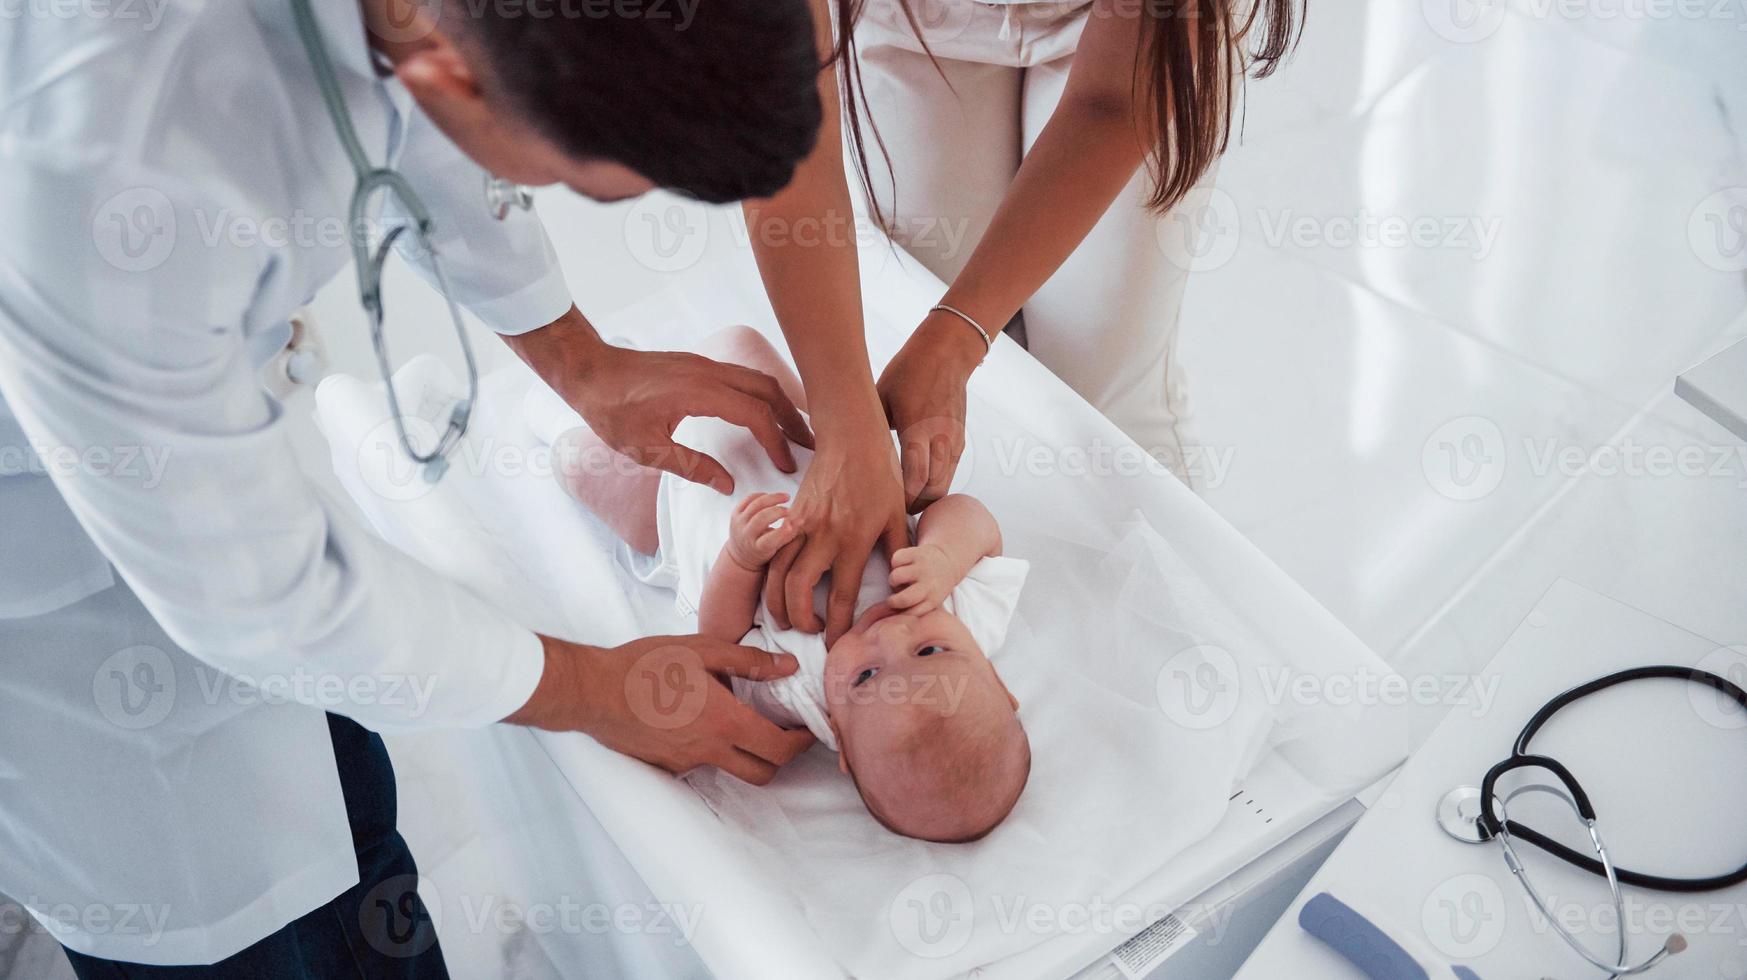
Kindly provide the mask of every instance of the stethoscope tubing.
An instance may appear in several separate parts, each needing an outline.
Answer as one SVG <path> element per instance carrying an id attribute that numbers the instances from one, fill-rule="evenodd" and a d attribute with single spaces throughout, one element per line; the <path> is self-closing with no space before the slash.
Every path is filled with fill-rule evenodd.
<path id="1" fill-rule="evenodd" d="M 477 362 L 433 239 L 433 221 L 422 200 L 403 175 L 390 168 L 372 166 L 359 139 L 308 0 L 291 0 L 292 14 L 338 138 L 354 171 L 355 183 L 349 207 L 351 241 L 361 303 L 369 318 L 372 344 L 386 391 L 387 400 L 401 448 L 414 461 L 422 465 L 426 482 L 436 483 L 447 470 L 446 457 L 466 432 L 480 394 Z M 394 384 L 385 331 L 381 283 L 384 261 L 403 228 L 391 230 L 373 254 L 363 232 L 371 196 L 381 190 L 404 206 L 419 248 L 428 255 L 466 363 L 468 394 L 452 408 L 447 424 L 431 452 L 420 452 L 413 443 Z M 498 211 L 506 211 L 499 201 Z"/>
<path id="2" fill-rule="evenodd" d="M 1516 768 L 1542 768 L 1554 774 L 1572 794 L 1574 805 L 1587 821 L 1596 817 L 1587 795 L 1568 770 L 1555 760 L 1528 752 L 1529 742 L 1556 713 L 1583 698 L 1607 688 L 1632 681 L 1659 678 L 1677 679 L 1708 686 L 1727 696 L 1747 711 L 1747 691 L 1722 677 L 1702 669 L 1668 665 L 1654 665 L 1626 669 L 1577 685 L 1545 703 L 1529 720 L 1516 738 L 1510 757 L 1491 768 L 1482 781 L 1478 823 L 1482 841 L 1493 838 L 1503 829 L 1553 856 L 1598 877 L 1607 877 L 1609 869 L 1600 861 L 1514 820 L 1499 821 L 1493 811 L 1494 789 L 1498 777 Z M 1616 866 L 1612 870 L 1619 883 L 1665 892 L 1690 893 L 1728 888 L 1747 880 L 1747 863 L 1727 873 L 1700 878 L 1680 878 L 1635 871 Z"/>

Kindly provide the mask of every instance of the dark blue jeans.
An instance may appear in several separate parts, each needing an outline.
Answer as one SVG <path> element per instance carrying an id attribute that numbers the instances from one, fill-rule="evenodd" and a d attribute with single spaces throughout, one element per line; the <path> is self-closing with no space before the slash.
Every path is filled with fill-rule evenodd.
<path id="1" fill-rule="evenodd" d="M 448 976 L 432 920 L 417 896 L 417 865 L 396 827 L 397 809 L 393 769 L 381 738 L 347 719 L 329 714 L 329 727 L 359 868 L 359 884 L 233 956 L 209 966 L 163 967 L 97 959 L 69 950 L 68 957 L 80 980 L 285 980 L 443 980 Z"/>

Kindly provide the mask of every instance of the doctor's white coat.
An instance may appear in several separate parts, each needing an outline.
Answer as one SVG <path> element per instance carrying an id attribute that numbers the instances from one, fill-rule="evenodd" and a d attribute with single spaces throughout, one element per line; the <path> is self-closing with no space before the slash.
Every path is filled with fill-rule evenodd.
<path id="1" fill-rule="evenodd" d="M 148 963 L 209 962 L 237 951 L 355 884 L 356 868 L 322 709 L 333 708 L 377 730 L 488 725 L 521 707 L 539 679 L 539 640 L 464 590 L 403 557 L 326 502 L 297 469 L 277 404 L 261 390 L 255 368 L 288 338 L 287 315 L 348 264 L 344 222 L 353 180 L 284 0 L 173 0 L 55 9 L 32 3 L 0 21 L 0 505 L 0 890 L 19 900 L 65 944 L 92 955 Z M 572 305 L 548 241 L 532 214 L 497 223 L 483 205 L 482 176 L 374 66 L 355 0 L 317 0 L 317 14 L 366 153 L 407 173 L 439 224 L 438 244 L 459 301 L 499 331 L 520 332 L 552 322 Z"/>

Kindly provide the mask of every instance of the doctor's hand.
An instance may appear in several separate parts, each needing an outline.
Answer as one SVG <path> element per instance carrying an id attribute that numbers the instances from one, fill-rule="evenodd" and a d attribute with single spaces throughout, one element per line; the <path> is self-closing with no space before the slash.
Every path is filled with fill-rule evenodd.
<path id="1" fill-rule="evenodd" d="M 581 416 L 595 434 L 611 448 L 643 466 L 664 470 L 728 494 L 734 490 L 734 480 L 718 460 L 673 442 L 672 432 L 685 417 L 715 417 L 750 430 L 777 468 L 792 473 L 796 467 L 789 441 L 811 448 L 814 440 L 805 420 L 774 379 L 762 372 L 689 353 L 632 350 L 606 344 L 574 307 L 570 314 L 546 327 L 504 340 Z"/>
<path id="2" fill-rule="evenodd" d="M 646 637 L 614 648 L 585 647 L 544 636 L 545 666 L 541 681 L 527 704 L 504 722 L 557 731 L 582 731 L 607 747 L 677 774 L 710 764 L 751 784 L 770 783 L 778 770 L 815 742 L 808 730 L 784 730 L 736 699 L 727 682 L 730 676 L 767 681 L 792 674 L 798 667 L 796 659 L 701 636 Z"/>
<path id="3" fill-rule="evenodd" d="M 987 351 L 968 325 L 948 314 L 937 312 L 926 318 L 881 374 L 877 387 L 891 427 L 898 435 L 901 449 L 904 498 L 907 509 L 914 514 L 947 494 L 965 446 L 966 388 L 971 374 Z"/>
<path id="4" fill-rule="evenodd" d="M 852 624 L 855 603 L 869 556 L 877 545 L 889 555 L 909 543 L 898 464 L 889 433 L 872 398 L 862 417 L 835 416 L 816 404 L 813 419 L 818 431 L 818 445 L 784 521 L 797 527 L 801 537 L 780 549 L 768 565 L 764 599 L 776 625 L 816 634 L 824 625 L 827 644 L 834 643 Z M 829 570 L 832 581 L 823 625 L 814 604 L 814 588 Z"/>

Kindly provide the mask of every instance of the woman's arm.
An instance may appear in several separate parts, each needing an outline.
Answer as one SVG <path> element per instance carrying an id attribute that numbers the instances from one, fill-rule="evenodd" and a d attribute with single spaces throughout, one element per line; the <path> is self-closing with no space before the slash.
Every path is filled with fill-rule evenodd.
<path id="1" fill-rule="evenodd" d="M 771 302 L 795 360 L 815 416 L 831 415 L 847 422 L 863 422 L 881 417 L 865 343 L 856 241 L 856 220 L 844 171 L 840 105 L 835 67 L 820 72 L 818 90 L 824 114 L 816 148 L 798 167 L 791 182 L 774 198 L 745 201 L 742 206 L 754 255 Z M 832 53 L 831 14 L 827 0 L 812 0 L 821 59 Z"/>
<path id="2" fill-rule="evenodd" d="M 1135 64 L 1148 21 L 1127 4 L 1112 8 L 1113 0 L 1099 0 L 1092 9 L 1061 99 L 1020 168 L 990 226 L 943 301 L 970 314 L 991 331 L 1000 330 L 1074 252 L 1140 168 L 1153 141 L 1143 125 L 1150 116 L 1135 105 Z"/>
<path id="3" fill-rule="evenodd" d="M 779 196 L 743 205 L 752 247 L 770 299 L 801 376 L 811 410 L 818 450 L 790 509 L 805 538 L 780 552 L 770 567 L 765 597 L 777 625 L 817 632 L 822 624 L 812 605 L 813 588 L 827 570 L 833 574 L 826 628 L 828 641 L 847 631 L 866 559 L 877 543 L 891 551 L 905 544 L 902 486 L 884 412 L 874 385 L 864 335 L 854 212 L 843 166 L 840 108 L 835 70 L 825 70 L 818 77 L 824 120 L 816 147 Z M 813 0 L 817 44 L 823 60 L 832 50 L 832 14 L 828 0 Z"/>
<path id="4" fill-rule="evenodd" d="M 1135 61 L 1148 23 L 1130 6 L 1099 0 L 1092 10 L 1060 102 L 1023 162 L 994 219 L 942 301 L 968 314 L 992 332 L 999 331 L 1077 248 L 1142 165 L 1151 142 L 1149 115 L 1135 105 Z M 962 446 L 963 386 L 984 352 L 983 345 L 966 323 L 947 313 L 930 313 L 882 375 L 878 387 L 902 442 L 906 497 L 913 509 L 943 495 L 949 485 Z M 957 432 L 932 423 L 953 415 L 961 422 Z"/>

